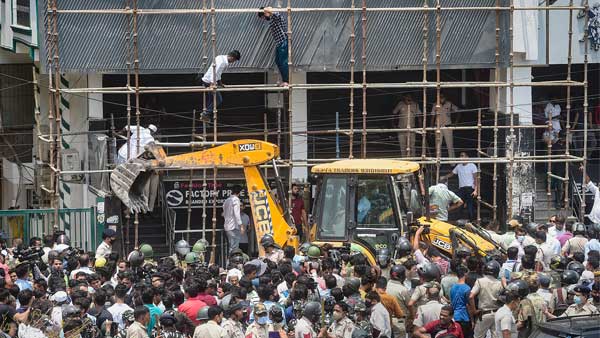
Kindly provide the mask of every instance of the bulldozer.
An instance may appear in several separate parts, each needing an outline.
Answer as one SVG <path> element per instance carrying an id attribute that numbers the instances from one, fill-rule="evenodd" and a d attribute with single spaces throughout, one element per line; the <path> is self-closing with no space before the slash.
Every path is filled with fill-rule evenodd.
<path id="1" fill-rule="evenodd" d="M 335 248 L 339 251 L 350 250 L 362 252 L 371 264 L 376 264 L 376 255 L 379 250 L 386 249 L 393 252 L 400 237 L 411 238 L 418 226 L 426 227 L 421 239 L 439 249 L 444 255 L 451 257 L 455 248 L 464 245 L 480 256 L 490 256 L 501 247 L 474 226 L 469 230 L 429 217 L 425 184 L 422 178 L 422 169 L 418 163 L 383 159 L 352 159 L 317 165 L 312 168 L 317 187 L 308 238 L 313 244 Z M 258 243 L 268 233 L 280 247 L 288 245 L 298 248 L 299 240 L 290 212 L 275 159 L 279 157 L 278 145 L 258 140 L 245 139 L 231 142 L 203 150 L 171 156 L 167 156 L 163 148 L 153 143 L 146 145 L 145 152 L 138 157 L 117 166 L 110 175 L 110 185 L 113 192 L 131 212 L 146 212 L 148 208 L 148 193 L 149 177 L 159 171 L 222 168 L 243 168 Z M 258 167 L 271 162 L 278 194 L 274 194 Z"/>

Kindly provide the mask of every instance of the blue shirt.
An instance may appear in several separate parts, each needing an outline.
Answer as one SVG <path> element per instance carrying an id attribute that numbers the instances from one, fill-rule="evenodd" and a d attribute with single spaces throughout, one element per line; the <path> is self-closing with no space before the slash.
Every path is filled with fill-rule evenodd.
<path id="1" fill-rule="evenodd" d="M 149 309 L 150 316 L 150 320 L 148 325 L 147 326 L 147 331 L 149 336 L 151 336 L 153 330 L 156 323 L 156 320 L 161 316 L 163 312 L 160 308 L 153 304 L 145 304 L 143 305 Z"/>
<path id="2" fill-rule="evenodd" d="M 467 309 L 467 305 L 469 301 L 469 297 L 471 289 L 467 284 L 456 284 L 452 286 L 450 292 L 451 304 L 454 310 L 454 320 L 456 321 L 465 322 L 470 320 L 469 314 Z"/>
<path id="3" fill-rule="evenodd" d="M 32 285 L 29 281 L 22 279 L 17 279 L 15 282 L 15 283 L 19 288 L 20 291 L 27 290 L 32 290 Z"/>

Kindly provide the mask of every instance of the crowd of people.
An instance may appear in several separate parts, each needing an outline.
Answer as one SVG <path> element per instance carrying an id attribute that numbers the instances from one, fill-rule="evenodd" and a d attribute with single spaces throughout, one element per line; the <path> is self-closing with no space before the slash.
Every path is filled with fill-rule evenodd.
<path id="1" fill-rule="evenodd" d="M 304 243 L 298 249 L 287 246 L 281 249 L 268 235 L 259 241 L 265 253 L 261 258 L 250 258 L 240 249 L 231 250 L 225 266 L 205 263 L 207 243 L 201 239 L 191 246 L 184 240 L 177 242 L 172 256 L 155 259 L 152 248 L 145 243 L 123 260 L 113 250 L 117 232 L 107 228 L 95 253 L 72 248 L 66 235 L 60 232 L 8 248 L 4 242 L 0 255 L 0 309 L 2 337 L 36 337 L 204 338 L 232 337 L 239 338 L 296 338 L 489 337 L 526 337 L 541 323 L 556 317 L 599 314 L 600 297 L 600 224 L 587 225 L 566 220 L 557 214 L 546 224 L 525 224 L 517 217 L 509 221 L 507 233 L 500 234 L 487 230 L 490 236 L 506 253 L 488 257 L 477 256 L 466 247 L 456 247 L 452 258 L 444 257 L 437 248 L 420 240 L 424 227 L 418 229 L 411 240 L 401 237 L 392 255 L 389 250 L 379 251 L 374 265 L 363 254 Z"/>

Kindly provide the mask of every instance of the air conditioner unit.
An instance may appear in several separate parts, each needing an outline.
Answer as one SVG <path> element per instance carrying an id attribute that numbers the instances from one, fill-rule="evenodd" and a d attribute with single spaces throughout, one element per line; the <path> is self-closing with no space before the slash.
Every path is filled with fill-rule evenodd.
<path id="1" fill-rule="evenodd" d="M 61 165 L 62 163 L 61 170 L 64 171 L 81 171 L 81 163 L 79 153 L 76 149 L 65 149 L 61 151 Z M 63 175 L 62 180 L 67 182 L 80 181 L 83 179 L 83 174 L 70 174 L 68 175 Z"/>

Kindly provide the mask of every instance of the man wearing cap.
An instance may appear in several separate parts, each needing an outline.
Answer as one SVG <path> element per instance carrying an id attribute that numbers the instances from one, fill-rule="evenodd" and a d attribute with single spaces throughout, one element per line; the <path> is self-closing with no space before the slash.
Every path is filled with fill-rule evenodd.
<path id="1" fill-rule="evenodd" d="M 232 305 L 230 303 L 229 311 L 230 315 L 228 319 L 223 322 L 222 326 L 226 333 L 227 337 L 234 338 L 244 338 L 244 326 L 241 321 L 244 317 L 244 305 L 240 302 Z"/>
<path id="2" fill-rule="evenodd" d="M 502 240 L 499 244 L 506 250 L 507 250 L 515 239 L 515 229 L 520 226 L 520 224 L 517 219 L 512 219 L 508 222 L 507 226 L 507 230 L 502 236 Z"/>
<path id="3" fill-rule="evenodd" d="M 51 316 L 51 320 L 57 325 L 62 325 L 63 321 L 62 312 L 62 305 L 69 304 L 70 301 L 66 292 L 64 291 L 59 291 L 49 297 L 54 305 L 52 309 Z"/>
<path id="4" fill-rule="evenodd" d="M 351 319 L 347 318 L 348 308 L 348 304 L 340 302 L 334 305 L 333 312 L 333 321 L 327 330 L 325 338 L 351 338 L 352 334 L 355 329 L 355 326 Z"/>
<path id="5" fill-rule="evenodd" d="M 567 317 L 588 315 L 597 314 L 599 313 L 598 309 L 587 301 L 590 295 L 590 290 L 588 287 L 581 285 L 577 285 L 574 289 L 575 295 L 573 299 L 575 304 L 570 305 L 566 310 L 560 317 Z M 557 318 L 553 314 L 549 312 L 547 308 L 546 308 L 544 313 L 548 319 Z"/>
<path id="6" fill-rule="evenodd" d="M 264 304 L 259 302 L 260 303 L 255 304 L 253 308 L 254 320 L 248 327 L 245 334 L 245 338 L 268 338 L 268 334 L 270 331 L 274 331 L 272 324 L 270 322 L 267 308 Z"/>
<path id="7" fill-rule="evenodd" d="M 129 143 L 122 144 L 118 151 L 118 159 L 119 163 L 123 163 L 132 158 L 137 158 L 141 154 L 145 152 L 145 146 L 150 143 L 155 141 L 153 134 L 157 132 L 157 127 L 151 123 L 147 128 L 141 126 L 133 125 L 124 127 L 125 132 L 129 131 L 130 135 Z M 139 140 L 139 152 L 138 149 L 138 138 Z M 128 144 L 130 145 L 128 150 Z"/>
<path id="8" fill-rule="evenodd" d="M 175 324 L 177 323 L 177 319 L 170 313 L 163 313 L 159 319 L 161 329 L 153 331 L 153 337 L 170 338 L 186 338 L 186 335 L 185 335 L 176 329 Z"/>
<path id="9" fill-rule="evenodd" d="M 284 252 L 280 248 L 274 241 L 271 235 L 265 235 L 261 240 L 261 244 L 263 247 L 265 252 L 264 254 L 264 258 L 268 259 L 273 262 L 278 263 L 284 258 Z"/>
<path id="10" fill-rule="evenodd" d="M 103 257 L 108 257 L 112 252 L 112 245 L 116 240 L 117 234 L 115 230 L 109 228 L 105 228 L 103 232 L 102 237 L 102 243 L 98 247 L 95 254 L 96 259 Z"/>

